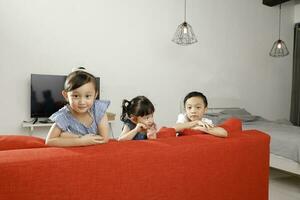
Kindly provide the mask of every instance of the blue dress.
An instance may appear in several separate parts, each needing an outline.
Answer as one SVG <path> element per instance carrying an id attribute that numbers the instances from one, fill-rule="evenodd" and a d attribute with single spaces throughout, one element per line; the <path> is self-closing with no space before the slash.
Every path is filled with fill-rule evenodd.
<path id="1" fill-rule="evenodd" d="M 139 132 L 134 136 L 133 140 L 146 140 L 147 138 L 147 134 L 144 132 Z M 125 120 L 124 121 L 124 125 L 127 125 L 131 131 L 132 130 L 136 127 L 136 126 L 137 125 L 130 120 L 131 119 L 127 119 Z"/>
<path id="2" fill-rule="evenodd" d="M 101 120 L 106 112 L 107 109 L 110 103 L 110 101 L 98 100 L 96 100 L 91 108 L 90 113 L 93 119 L 92 125 L 88 126 L 87 126 L 83 124 L 79 121 L 72 115 L 68 105 L 65 106 L 50 116 L 49 119 L 55 122 L 58 127 L 64 132 L 70 132 L 79 135 L 93 134 L 97 134 L 98 132 L 98 125 Z"/>

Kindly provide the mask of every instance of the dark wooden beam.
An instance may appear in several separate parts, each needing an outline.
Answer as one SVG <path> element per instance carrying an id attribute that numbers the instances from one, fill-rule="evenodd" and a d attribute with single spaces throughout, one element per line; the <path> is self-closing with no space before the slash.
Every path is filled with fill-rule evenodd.
<path id="1" fill-rule="evenodd" d="M 270 7 L 278 5 L 281 3 L 283 3 L 288 1 L 290 0 L 263 0 L 263 4 L 268 6 L 272 6 Z"/>

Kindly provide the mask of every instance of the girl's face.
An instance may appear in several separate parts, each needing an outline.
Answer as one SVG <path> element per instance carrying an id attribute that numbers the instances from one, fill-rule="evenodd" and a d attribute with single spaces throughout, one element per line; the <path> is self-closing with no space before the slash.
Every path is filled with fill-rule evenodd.
<path id="1" fill-rule="evenodd" d="M 147 128 L 149 128 L 153 125 L 154 121 L 153 112 L 152 114 L 146 115 L 142 117 L 140 116 L 137 117 L 137 121 L 138 123 L 142 123 L 142 124 L 146 125 Z"/>
<path id="2" fill-rule="evenodd" d="M 185 109 L 188 119 L 191 121 L 201 120 L 203 116 L 207 109 L 205 106 L 203 99 L 200 97 L 192 97 L 188 99 L 187 100 L 185 104 Z"/>
<path id="3" fill-rule="evenodd" d="M 89 111 L 89 110 L 92 106 L 97 95 L 94 84 L 92 82 L 88 82 L 90 83 L 87 83 L 78 88 L 68 92 L 64 91 L 62 93 L 66 100 L 67 102 L 68 100 L 69 104 L 73 111 L 74 111 L 77 113 L 85 113 Z"/>

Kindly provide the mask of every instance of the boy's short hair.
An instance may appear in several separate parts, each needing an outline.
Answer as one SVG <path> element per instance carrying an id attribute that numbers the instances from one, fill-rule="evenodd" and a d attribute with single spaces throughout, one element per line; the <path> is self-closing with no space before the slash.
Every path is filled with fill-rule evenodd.
<path id="1" fill-rule="evenodd" d="M 207 99 L 205 95 L 203 93 L 195 91 L 189 93 L 185 96 L 184 101 L 184 107 L 186 103 L 186 102 L 189 98 L 196 97 L 200 97 L 203 101 L 206 108 L 208 105 Z"/>

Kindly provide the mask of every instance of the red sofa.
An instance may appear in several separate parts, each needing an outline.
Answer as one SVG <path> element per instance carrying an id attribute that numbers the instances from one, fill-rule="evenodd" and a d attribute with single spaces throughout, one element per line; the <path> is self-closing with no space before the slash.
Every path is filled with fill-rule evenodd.
<path id="1" fill-rule="evenodd" d="M 7 200 L 21 199 L 26 200 L 39 200 L 43 199 L 50 200 L 92 200 L 96 199 L 107 200 L 215 200 L 268 200 L 269 150 L 270 136 L 256 130 L 242 131 L 235 131 L 227 138 L 220 138 L 205 134 L 189 134 L 179 137 L 172 137 L 171 129 L 165 129 L 157 140 L 115 142 L 111 140 L 108 144 L 95 146 L 66 148 L 46 147 L 42 139 L 26 136 L 0 136 L 0 199 Z"/>

